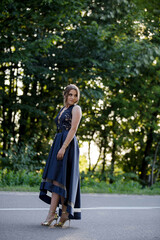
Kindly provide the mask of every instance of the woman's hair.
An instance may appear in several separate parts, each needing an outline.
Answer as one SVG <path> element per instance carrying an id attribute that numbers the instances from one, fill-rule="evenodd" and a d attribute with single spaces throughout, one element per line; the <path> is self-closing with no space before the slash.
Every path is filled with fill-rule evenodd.
<path id="1" fill-rule="evenodd" d="M 70 91 L 72 90 L 76 90 L 77 94 L 77 97 L 78 99 L 76 103 L 77 104 L 80 98 L 80 92 L 79 88 L 75 85 L 74 84 L 70 84 L 67 86 L 66 87 L 63 93 L 64 99 L 64 105 L 66 105 L 67 99 Z"/>

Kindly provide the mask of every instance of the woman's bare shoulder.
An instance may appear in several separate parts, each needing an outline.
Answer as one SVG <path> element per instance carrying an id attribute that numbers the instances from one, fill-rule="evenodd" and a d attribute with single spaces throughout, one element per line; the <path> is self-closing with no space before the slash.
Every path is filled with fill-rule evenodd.
<path id="1" fill-rule="evenodd" d="M 78 113 L 78 112 L 82 114 L 82 111 L 80 106 L 79 105 L 75 105 L 72 110 L 73 114 L 74 112 L 77 113 Z"/>
<path id="2" fill-rule="evenodd" d="M 74 105 L 73 109 L 81 109 L 80 105 L 76 105 L 78 104 Z"/>

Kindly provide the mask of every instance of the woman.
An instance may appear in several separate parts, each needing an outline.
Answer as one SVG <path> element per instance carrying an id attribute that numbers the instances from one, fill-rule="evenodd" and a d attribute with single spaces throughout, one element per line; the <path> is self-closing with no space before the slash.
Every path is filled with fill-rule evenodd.
<path id="1" fill-rule="evenodd" d="M 42 224 L 44 226 L 49 226 L 53 221 L 58 219 L 58 215 L 56 210 L 57 206 L 59 210 L 60 221 L 52 226 L 57 227 L 62 227 L 67 220 L 74 219 L 81 219 L 80 202 L 80 192 L 79 169 L 79 149 L 77 140 L 75 135 L 82 116 L 81 108 L 77 104 L 79 100 L 80 96 L 80 92 L 77 86 L 70 84 L 65 88 L 64 93 L 64 107 L 60 111 L 55 119 L 57 127 L 57 132 L 49 154 L 43 174 L 40 189 L 40 193 L 39 198 L 50 205 L 50 207 L 47 218 Z M 52 197 L 47 195 L 47 191 L 52 192 Z"/>

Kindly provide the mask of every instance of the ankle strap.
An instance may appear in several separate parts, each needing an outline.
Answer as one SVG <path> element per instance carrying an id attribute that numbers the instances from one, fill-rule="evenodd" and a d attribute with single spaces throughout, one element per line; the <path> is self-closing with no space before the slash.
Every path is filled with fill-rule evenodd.
<path id="1" fill-rule="evenodd" d="M 56 211 L 48 211 L 51 213 L 56 213 Z"/>

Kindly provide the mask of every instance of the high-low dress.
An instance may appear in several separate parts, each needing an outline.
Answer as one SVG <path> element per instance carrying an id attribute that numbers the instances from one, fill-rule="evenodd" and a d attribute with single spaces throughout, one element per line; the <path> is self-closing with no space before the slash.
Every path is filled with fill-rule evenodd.
<path id="1" fill-rule="evenodd" d="M 65 199 L 64 203 L 67 207 L 67 211 L 70 219 L 81 219 L 81 209 L 80 188 L 79 165 L 79 148 L 76 135 L 72 140 L 66 149 L 64 156 L 62 160 L 57 160 L 57 154 L 64 142 L 71 127 L 72 115 L 72 110 L 75 105 L 72 105 L 63 111 L 64 107 L 60 110 L 55 120 L 57 127 L 57 132 L 54 139 L 44 170 L 42 177 L 42 181 L 40 187 L 40 191 L 39 198 L 45 202 L 49 204 L 51 203 L 51 196 L 47 195 L 48 191 L 57 193 Z M 62 210 L 61 200 L 60 199 L 58 207 L 59 211 L 59 215 L 61 216 Z M 56 182 L 56 185 L 53 183 Z"/>

